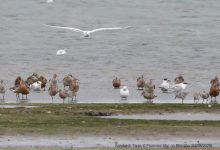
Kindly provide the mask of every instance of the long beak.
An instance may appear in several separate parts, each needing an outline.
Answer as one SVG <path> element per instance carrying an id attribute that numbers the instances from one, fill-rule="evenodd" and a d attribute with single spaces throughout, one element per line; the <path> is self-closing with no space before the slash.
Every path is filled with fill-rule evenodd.
<path id="1" fill-rule="evenodd" d="M 75 79 L 79 81 L 81 81 L 79 79 L 72 77 Z"/>

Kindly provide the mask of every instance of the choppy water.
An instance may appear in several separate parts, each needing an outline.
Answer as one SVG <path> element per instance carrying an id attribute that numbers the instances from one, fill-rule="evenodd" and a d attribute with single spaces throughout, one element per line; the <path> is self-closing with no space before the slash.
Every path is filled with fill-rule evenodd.
<path id="1" fill-rule="evenodd" d="M 120 102 L 119 91 L 112 88 L 112 81 L 116 76 L 121 79 L 123 85 L 127 85 L 130 91 L 129 102 L 142 102 L 144 98 L 140 96 L 141 92 L 136 90 L 136 80 L 142 73 L 147 80 L 153 78 L 157 88 L 161 83 L 163 78 L 167 77 L 172 80 L 178 75 L 182 74 L 186 81 L 191 83 L 186 89 L 190 94 L 185 102 L 192 102 L 192 94 L 198 91 L 209 90 L 209 82 L 216 75 L 220 74 L 219 58 L 220 24 L 220 1 L 216 0 L 196 0 L 192 1 L 178 0 L 179 1 L 168 0 L 164 1 L 160 0 L 154 1 L 138 0 L 134 1 L 128 0 L 112 1 L 102 0 L 95 0 L 91 1 L 81 0 L 67 0 L 61 1 L 55 0 L 53 4 L 49 4 L 44 0 L 37 1 L 33 0 L 27 0 L 5 1 L 0 0 L 0 17 L 1 21 L 0 26 L 0 65 L 1 71 L 0 78 L 4 80 L 9 88 L 12 86 L 14 81 L 19 74 L 24 80 L 35 72 L 49 79 L 56 73 L 61 81 L 69 73 L 80 79 L 80 89 L 77 96 L 78 102 Z M 106 31 L 94 33 L 88 38 L 83 38 L 80 33 L 74 32 L 67 30 L 52 28 L 42 25 L 45 24 L 74 27 L 84 30 L 90 30 L 102 27 L 132 26 L 133 28 L 117 31 Z M 47 92 L 43 93 L 32 93 L 28 96 L 31 102 L 52 102 Z M 159 96 L 153 102 L 181 102 L 181 100 L 173 101 L 174 94 L 164 94 L 158 89 L 154 92 Z M 7 90 L 5 102 L 13 102 L 16 100 L 15 95 L 11 92 Z M 62 48 L 68 48 L 66 56 L 56 56 L 56 51 Z M 55 102 L 62 102 L 58 96 L 55 97 Z"/>

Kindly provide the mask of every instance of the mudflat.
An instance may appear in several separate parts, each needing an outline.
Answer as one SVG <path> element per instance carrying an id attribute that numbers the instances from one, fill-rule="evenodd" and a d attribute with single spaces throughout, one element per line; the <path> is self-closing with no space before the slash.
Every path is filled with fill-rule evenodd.
<path id="1" fill-rule="evenodd" d="M 179 113 L 197 113 L 216 114 L 220 113 L 220 105 L 215 104 L 208 108 L 208 105 L 200 104 L 118 104 L 40 104 L 20 103 L 18 104 L 14 104 L 1 105 L 0 110 L 0 147 L 4 147 L 6 149 L 10 149 L 10 147 L 19 147 L 33 149 L 37 147 L 48 149 L 53 148 L 57 148 L 90 147 L 102 148 L 107 147 L 115 148 L 116 141 L 119 144 L 147 144 L 145 143 L 154 144 L 195 144 L 199 143 L 212 144 L 213 147 L 220 147 L 220 141 L 218 137 L 220 137 L 220 121 L 206 120 L 162 120 L 156 120 L 152 117 L 151 120 L 140 119 L 126 119 L 100 118 L 100 116 L 109 116 L 121 114 L 124 115 L 139 115 L 166 114 L 179 115 Z"/>

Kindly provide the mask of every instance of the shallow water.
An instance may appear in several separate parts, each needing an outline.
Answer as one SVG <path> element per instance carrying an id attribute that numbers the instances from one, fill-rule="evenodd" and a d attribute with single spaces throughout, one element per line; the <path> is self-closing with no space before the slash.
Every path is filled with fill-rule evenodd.
<path id="1" fill-rule="evenodd" d="M 36 108 L 41 106 L 28 106 L 14 105 L 0 105 L 0 108 Z"/>
<path id="2" fill-rule="evenodd" d="M 77 102 L 120 102 L 119 91 L 112 88 L 112 81 L 116 76 L 121 79 L 123 85 L 127 85 L 130 91 L 130 95 L 127 102 L 143 102 L 144 98 L 140 96 L 141 92 L 136 90 L 136 80 L 142 73 L 147 80 L 153 79 L 157 87 L 161 84 L 164 77 L 172 80 L 181 73 L 187 82 L 191 84 L 184 90 L 190 93 L 184 103 L 193 103 L 192 93 L 204 90 L 208 91 L 210 87 L 209 82 L 216 75 L 220 75 L 219 56 L 219 51 L 220 1 L 216 0 L 172 1 L 174 0 L 160 1 L 131 0 L 111 1 L 96 0 L 90 1 L 74 1 L 70 0 L 60 1 L 56 1 L 52 4 L 47 4 L 46 0 L 36 1 L 22 0 L 0 2 L 1 15 L 0 34 L 0 65 L 1 71 L 0 78 L 4 80 L 8 87 L 12 87 L 14 81 L 19 74 L 24 80 L 35 72 L 49 79 L 56 73 L 61 81 L 67 74 L 72 73 L 76 78 L 80 79 L 80 89 L 77 96 Z M 113 31 L 106 31 L 94 33 L 88 38 L 83 38 L 81 34 L 67 30 L 52 28 L 42 25 L 44 24 L 75 27 L 84 30 L 90 30 L 103 27 L 132 26 L 130 29 Z M 156 88 L 155 94 L 159 96 L 153 101 L 156 103 L 181 103 L 181 100 L 174 100 L 174 94 L 161 93 L 160 89 Z M 51 102 L 51 99 L 47 92 L 37 93 L 28 94 L 28 102 Z M 15 94 L 7 90 L 4 102 L 16 102 Z M 67 54 L 62 56 L 55 55 L 57 50 L 62 48 L 67 48 Z M 62 103 L 62 100 L 56 95 L 54 102 Z M 58 87 L 63 88 L 61 83 Z"/>
<path id="3" fill-rule="evenodd" d="M 180 138 L 168 138 L 148 137 L 150 136 L 144 137 L 136 137 L 138 136 L 130 137 L 122 137 L 124 136 L 116 137 L 109 136 L 101 137 L 49 137 L 41 137 L 23 136 L 17 135 L 19 136 L 1 136 L 0 145 L 0 147 L 13 147 L 24 146 L 40 148 L 51 146 L 58 147 L 115 147 L 116 141 L 118 145 L 125 144 L 130 144 L 132 148 L 133 147 L 138 144 L 143 146 L 144 145 L 152 146 L 156 144 L 157 145 L 162 144 L 160 145 L 166 144 L 170 146 L 171 146 L 171 144 L 177 145 L 176 144 L 212 144 L 212 147 L 220 147 L 220 143 L 219 139 L 215 138 L 201 138 L 199 137 L 195 139 L 191 138 L 184 138 L 186 137 Z"/>
<path id="4" fill-rule="evenodd" d="M 149 114 L 131 115 L 126 115 L 108 116 L 104 116 L 100 118 L 109 118 L 126 119 L 137 119 L 154 120 L 183 120 L 198 121 L 207 120 L 214 121 L 218 121 L 220 120 L 219 116 L 220 114 L 218 113 L 182 113 L 168 114 L 164 113 L 166 114 L 161 113 L 163 114 Z"/>

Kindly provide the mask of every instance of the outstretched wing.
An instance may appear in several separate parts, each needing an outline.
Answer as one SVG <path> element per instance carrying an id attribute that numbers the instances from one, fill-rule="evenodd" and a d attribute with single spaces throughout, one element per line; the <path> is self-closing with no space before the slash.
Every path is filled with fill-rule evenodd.
<path id="1" fill-rule="evenodd" d="M 71 30 L 78 32 L 84 32 L 82 30 L 70 27 L 65 27 L 53 26 L 45 24 L 43 25 L 56 28 L 66 29 Z"/>
<path id="2" fill-rule="evenodd" d="M 110 28 L 103 28 L 95 29 L 91 31 L 88 31 L 89 34 L 95 32 L 105 30 L 116 30 L 129 28 L 131 26 L 126 26 L 128 27 L 125 27 L 121 28 L 123 27 Z"/>

